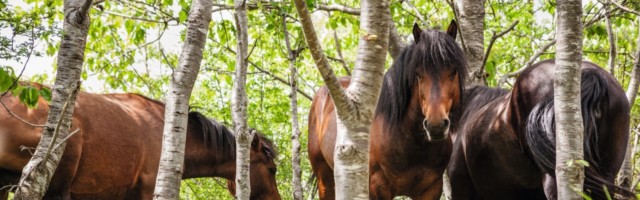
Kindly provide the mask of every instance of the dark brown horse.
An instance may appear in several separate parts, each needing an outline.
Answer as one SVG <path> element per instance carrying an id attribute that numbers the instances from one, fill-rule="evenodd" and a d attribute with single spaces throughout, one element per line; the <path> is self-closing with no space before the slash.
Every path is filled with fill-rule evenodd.
<path id="1" fill-rule="evenodd" d="M 553 101 L 553 93 L 555 64 L 554 60 L 547 60 L 538 63 L 525 70 L 517 79 L 512 91 L 482 87 L 471 88 L 465 92 L 466 98 L 463 115 L 454 134 L 454 148 L 448 173 L 451 180 L 453 200 L 468 199 L 556 199 L 555 166 L 555 129 Z M 629 117 L 630 107 L 624 92 L 619 84 L 612 76 L 595 64 L 588 62 L 582 62 L 581 105 L 584 126 L 584 158 L 590 165 L 584 169 L 586 177 L 584 185 L 584 192 L 595 199 L 606 199 L 603 187 L 608 187 L 607 192 L 628 195 L 629 192 L 615 186 L 613 181 L 624 159 L 629 133 Z"/>
<path id="2" fill-rule="evenodd" d="M 370 134 L 370 199 L 391 199 L 395 196 L 403 195 L 418 199 L 438 199 L 442 191 L 442 175 L 449 161 L 451 150 L 451 141 L 448 137 L 450 124 L 455 124 L 454 117 L 458 111 L 462 97 L 463 85 L 466 72 L 466 61 L 462 50 L 455 41 L 457 25 L 452 21 L 446 33 L 435 30 L 422 31 L 416 24 L 413 30 L 415 42 L 404 49 L 385 75 L 380 96 Z M 319 180 L 318 185 L 321 199 L 334 199 L 333 157 L 336 134 L 336 116 L 333 103 L 326 88 L 321 88 L 314 98 L 309 116 L 309 138 L 308 151 L 312 167 Z M 349 85 L 350 78 L 341 78 L 343 88 Z"/>
<path id="3" fill-rule="evenodd" d="M 137 94 L 95 94 L 80 92 L 77 97 L 71 130 L 81 130 L 69 139 L 62 159 L 53 177 L 45 199 L 152 199 L 160 157 L 164 117 L 164 104 Z M 183 179 L 199 177 L 221 177 L 232 180 L 235 176 L 235 139 L 233 134 L 223 125 L 196 112 L 190 112 L 187 132 Z M 18 120 L 3 109 L 0 112 L 0 187 L 16 184 L 23 168 L 31 156 L 28 150 L 21 150 L 21 146 L 34 147 L 38 144 L 43 128 L 33 127 Z M 251 155 L 251 199 L 280 199 L 275 180 L 276 166 L 274 162 L 275 151 L 273 143 L 258 133 L 252 144 Z M 2 100 L 10 110 L 23 119 L 36 124 L 45 124 L 48 112 L 48 106 L 46 100 L 40 99 L 36 109 L 29 109 L 19 102 L 18 98 L 7 94 Z M 8 191 L 6 186 L 2 191 L 5 200 Z"/>

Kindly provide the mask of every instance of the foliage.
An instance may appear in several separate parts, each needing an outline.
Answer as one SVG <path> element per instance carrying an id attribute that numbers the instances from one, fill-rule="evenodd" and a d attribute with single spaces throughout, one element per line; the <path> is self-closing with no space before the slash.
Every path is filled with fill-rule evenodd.
<path id="1" fill-rule="evenodd" d="M 85 88 L 93 88 L 92 92 L 136 92 L 158 99 L 163 99 L 168 87 L 170 74 L 177 63 L 179 49 L 183 40 L 190 0 L 114 0 L 102 2 L 91 11 L 92 21 L 87 42 L 83 78 Z M 288 62 L 282 27 L 282 17 L 286 18 L 293 49 L 301 49 L 298 62 L 298 85 L 301 91 L 311 96 L 323 84 L 305 44 L 295 10 L 289 1 L 263 1 L 249 0 L 249 65 L 247 81 L 248 104 L 248 123 L 274 141 L 279 151 L 277 181 L 283 198 L 287 199 L 292 197 L 290 137 L 289 86 L 280 80 L 288 80 Z M 486 1 L 485 34 L 485 48 L 491 40 L 493 33 L 504 31 L 513 21 L 520 21 L 513 30 L 495 41 L 486 63 L 487 82 L 492 86 L 496 86 L 501 76 L 521 68 L 538 49 L 553 39 L 555 6 L 546 1 Z M 232 1 L 214 1 L 215 5 L 200 73 L 191 98 L 191 107 L 226 124 L 231 124 L 230 102 L 235 58 L 235 32 Z M 32 48 L 34 56 L 52 56 L 58 51 L 62 16 L 62 0 L 26 0 L 20 4 L 29 6 L 20 7 L 4 0 L 0 0 L 0 59 L 25 60 Z M 308 1 L 321 42 L 335 72 L 341 76 L 347 75 L 342 63 L 353 69 L 359 35 L 359 17 L 343 12 L 322 10 L 319 5 L 342 5 L 354 8 L 360 7 L 359 1 L 336 0 Z M 412 1 L 391 1 L 391 15 L 400 34 L 405 41 L 413 40 L 410 32 L 414 21 L 428 27 L 444 27 L 455 15 L 447 1 L 416 0 Z M 617 11 L 612 19 L 617 38 L 618 54 L 616 76 L 625 89 L 628 83 L 635 55 L 638 23 L 635 16 Z M 224 179 L 201 178 L 183 181 L 181 196 L 186 199 L 231 199 Z M 584 58 L 605 67 L 608 56 L 608 43 L 603 19 L 585 28 L 584 47 Z M 299 94 L 298 110 L 300 115 L 303 177 L 310 177 L 311 170 L 306 150 L 306 123 L 311 101 Z M 12 88 L 12 93 L 17 94 L 27 103 L 32 102 L 35 94 L 47 97 L 48 91 L 19 86 Z M 4 91 L 16 76 L 13 70 L 23 66 L 0 67 L 0 91 Z M 586 21 L 600 13 L 603 4 L 593 1 L 585 6 Z M 640 122 L 640 101 L 636 101 L 632 111 L 632 131 Z M 54 75 L 39 74 L 25 79 L 50 83 Z M 55 63 L 28 63 L 27 67 L 56 68 Z M 555 50 L 551 47 L 539 59 L 552 58 Z M 304 182 L 305 196 L 310 193 L 308 184 Z M 636 175 L 640 168 L 636 162 Z"/>

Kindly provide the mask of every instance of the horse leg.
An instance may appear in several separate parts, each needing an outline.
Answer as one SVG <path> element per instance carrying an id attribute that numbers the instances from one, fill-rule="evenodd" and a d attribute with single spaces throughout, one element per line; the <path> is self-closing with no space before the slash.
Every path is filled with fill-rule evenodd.
<path id="1" fill-rule="evenodd" d="M 451 188 L 451 199 L 456 200 L 479 199 L 466 162 L 465 157 L 461 143 L 462 136 L 458 136 L 457 141 L 453 149 L 450 163 L 447 172 L 449 177 Z"/>
<path id="2" fill-rule="evenodd" d="M 369 168 L 371 168 L 370 183 L 369 188 L 370 186 L 370 199 L 381 200 L 389 200 L 393 198 L 390 188 L 387 186 L 389 185 L 387 180 L 386 179 L 382 174 L 377 172 L 377 167 L 373 166 Z"/>
<path id="3" fill-rule="evenodd" d="M 412 196 L 411 199 L 431 200 L 439 200 L 442 195 L 443 181 L 442 177 L 438 179 L 428 188 L 421 194 L 417 196 Z"/>
<path id="4" fill-rule="evenodd" d="M 334 175 L 332 170 L 327 164 L 323 162 L 321 167 L 320 165 L 316 171 L 318 179 L 318 183 L 319 197 L 322 200 L 331 200 L 335 199 L 335 188 Z"/>
<path id="5" fill-rule="evenodd" d="M 553 200 L 557 199 L 557 184 L 555 178 L 549 174 L 545 174 L 544 178 L 544 188 L 545 196 L 546 196 L 548 200 Z"/>

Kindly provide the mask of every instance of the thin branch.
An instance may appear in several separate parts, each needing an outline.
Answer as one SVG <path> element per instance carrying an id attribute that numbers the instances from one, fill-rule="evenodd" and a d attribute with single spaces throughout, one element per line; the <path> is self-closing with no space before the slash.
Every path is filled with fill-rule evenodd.
<path id="1" fill-rule="evenodd" d="M 132 16 L 114 12 L 108 11 L 102 11 L 102 13 L 115 16 L 120 17 L 127 19 L 136 20 L 154 23 L 160 23 L 167 24 L 172 21 L 177 21 L 177 19 L 173 18 L 171 18 L 168 20 L 161 21 L 157 20 L 150 19 Z"/>
<path id="2" fill-rule="evenodd" d="M 319 4 L 318 6 L 318 10 L 329 11 L 338 11 L 349 14 L 354 15 L 360 15 L 360 10 L 358 9 L 342 5 L 336 4 L 327 5 L 323 4 Z"/>
<path id="3" fill-rule="evenodd" d="M 79 132 L 80 130 L 80 128 L 77 129 L 69 134 L 68 136 L 62 139 L 59 143 L 55 145 L 56 146 L 52 148 L 54 149 L 57 149 L 58 148 L 70 138 L 75 134 Z"/>
<path id="4" fill-rule="evenodd" d="M 0 103 L 5 109 L 12 117 L 17 119 L 26 124 L 35 127 L 45 127 L 45 125 L 40 125 L 29 122 L 22 118 L 18 116 L 9 109 L 1 98 L 0 99 Z"/>
<path id="5" fill-rule="evenodd" d="M 498 82 L 498 87 L 505 83 L 508 78 L 516 76 L 523 72 L 523 71 L 529 67 L 548 49 L 556 43 L 555 39 L 540 48 L 525 64 L 524 67 L 521 68 L 514 72 L 509 73 L 502 76 L 501 77 Z"/>
<path id="6" fill-rule="evenodd" d="M 493 32 L 493 34 L 487 49 L 483 59 L 482 67 L 479 69 L 484 69 L 490 53 L 493 45 L 494 45 L 495 41 L 509 32 L 513 30 L 515 26 L 519 23 L 519 21 L 515 21 L 505 30 L 499 33 Z"/>
<path id="7" fill-rule="evenodd" d="M 608 65 L 610 73 L 611 74 L 615 76 L 615 59 L 617 54 L 616 51 L 617 51 L 616 46 L 616 39 L 613 27 L 612 28 L 611 17 L 611 11 L 610 6 L 609 4 L 605 4 L 606 10 L 605 16 L 606 28 L 608 37 L 609 47 L 609 54 Z"/>
<path id="8" fill-rule="evenodd" d="M 351 76 L 351 72 L 348 65 L 344 59 L 341 49 L 341 46 L 339 38 L 337 35 L 336 31 L 333 31 L 334 40 L 335 42 L 336 50 L 338 54 L 339 60 L 347 74 L 350 76 Z"/>
<path id="9" fill-rule="evenodd" d="M 412 1 L 402 1 L 402 2 L 407 4 L 413 11 L 414 13 L 414 17 L 415 17 L 420 21 L 422 25 L 428 25 L 429 23 L 422 17 L 422 13 L 410 2 Z"/>
<path id="10" fill-rule="evenodd" d="M 624 11 L 640 16 L 640 12 L 624 6 L 624 5 L 621 4 L 613 0 L 606 0 L 609 2 L 615 5 L 619 8 L 623 10 Z"/>

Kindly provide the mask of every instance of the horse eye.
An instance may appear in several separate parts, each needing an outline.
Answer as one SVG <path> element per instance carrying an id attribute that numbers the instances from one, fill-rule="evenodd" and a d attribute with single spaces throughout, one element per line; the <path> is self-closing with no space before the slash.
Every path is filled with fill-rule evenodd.
<path id="1" fill-rule="evenodd" d="M 453 70 L 450 76 L 450 79 L 453 80 L 458 73 L 458 71 L 457 70 Z"/>
<path id="2" fill-rule="evenodd" d="M 277 171 L 277 169 L 275 168 L 270 168 L 269 171 L 272 175 L 275 175 Z"/>

